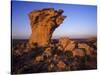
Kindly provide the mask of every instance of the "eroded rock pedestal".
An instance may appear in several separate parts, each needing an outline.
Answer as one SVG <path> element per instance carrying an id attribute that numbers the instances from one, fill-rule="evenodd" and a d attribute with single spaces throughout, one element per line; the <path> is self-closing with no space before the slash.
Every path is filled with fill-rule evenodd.
<path id="1" fill-rule="evenodd" d="M 35 10 L 29 13 L 30 24 L 31 26 L 32 33 L 29 40 L 29 45 L 32 46 L 33 44 L 37 44 L 39 46 L 45 46 L 49 44 L 50 43 L 53 31 L 62 23 L 65 17 L 66 16 L 62 16 L 63 10 L 59 9 L 60 10 L 56 10 L 53 8 L 44 8 L 46 9 L 39 10 Z"/>

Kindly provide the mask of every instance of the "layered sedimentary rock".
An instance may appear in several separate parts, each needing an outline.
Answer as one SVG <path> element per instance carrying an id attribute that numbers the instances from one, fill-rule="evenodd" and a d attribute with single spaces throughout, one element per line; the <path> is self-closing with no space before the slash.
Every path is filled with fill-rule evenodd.
<path id="1" fill-rule="evenodd" d="M 31 26 L 32 33 L 29 40 L 29 45 L 36 44 L 39 46 L 45 46 L 49 44 L 50 43 L 53 31 L 62 23 L 65 17 L 65 16 L 62 15 L 63 11 L 64 10 L 58 9 L 60 10 L 56 10 L 53 8 L 44 8 L 46 9 L 36 10 L 35 10 L 29 13 L 30 24 Z"/>

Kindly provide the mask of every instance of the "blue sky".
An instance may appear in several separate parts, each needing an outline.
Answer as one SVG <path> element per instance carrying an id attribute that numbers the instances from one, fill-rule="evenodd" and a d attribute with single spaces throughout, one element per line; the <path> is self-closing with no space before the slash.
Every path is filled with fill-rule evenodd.
<path id="1" fill-rule="evenodd" d="M 17 1 L 12 1 L 12 38 L 19 39 L 25 39 L 29 38 L 29 37 L 31 34 L 30 21 L 29 23 L 28 13 L 29 13 L 34 10 L 37 9 L 48 8 L 63 9 L 64 11 L 63 15 L 67 17 L 61 25 L 54 31 L 52 39 L 53 38 L 65 37 L 76 38 L 82 38 L 93 37 L 97 35 L 97 8 L 96 6 L 86 5 L 80 5 L 70 4 L 66 4 L 50 3 L 37 2 L 33 2 Z"/>

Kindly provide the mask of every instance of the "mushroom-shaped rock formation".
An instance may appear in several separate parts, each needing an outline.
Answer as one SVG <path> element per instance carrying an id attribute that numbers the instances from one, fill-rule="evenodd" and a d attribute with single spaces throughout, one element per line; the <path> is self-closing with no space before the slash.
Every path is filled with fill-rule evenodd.
<path id="1" fill-rule="evenodd" d="M 29 39 L 29 45 L 32 46 L 33 44 L 37 44 L 39 46 L 45 46 L 49 44 L 50 43 L 53 31 L 62 23 L 65 17 L 65 16 L 62 15 L 63 11 L 62 9 L 56 10 L 53 8 L 44 8 L 46 9 L 36 10 L 35 10 L 29 13 L 30 24 L 31 26 L 32 33 Z"/>

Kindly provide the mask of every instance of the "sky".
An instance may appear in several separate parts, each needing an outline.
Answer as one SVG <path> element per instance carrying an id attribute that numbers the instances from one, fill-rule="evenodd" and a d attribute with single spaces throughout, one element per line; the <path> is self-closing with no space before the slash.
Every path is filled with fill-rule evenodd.
<path id="1" fill-rule="evenodd" d="M 50 3 L 37 2 L 33 2 L 17 1 L 12 1 L 12 16 L 11 14 L 12 20 L 12 38 L 15 39 L 27 39 L 29 38 L 31 34 L 31 30 L 30 23 L 28 15 L 31 11 L 36 10 L 42 9 L 45 8 L 53 8 L 57 10 L 59 9 L 63 9 L 64 11 L 63 15 L 66 16 L 67 16 L 61 25 L 57 28 L 56 29 L 53 34 L 52 38 L 66 37 L 75 38 L 84 38 L 93 37 L 97 36 L 97 8 L 96 6 L 86 5 L 82 5 L 70 4 L 66 4 Z"/>

